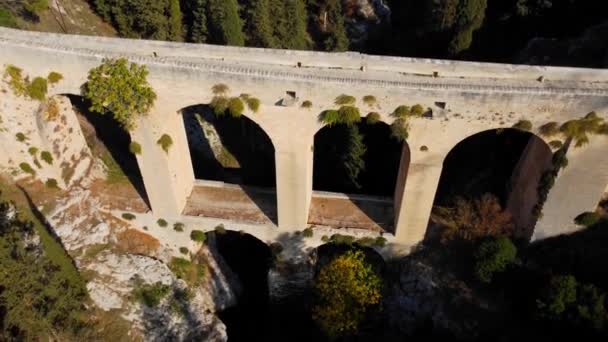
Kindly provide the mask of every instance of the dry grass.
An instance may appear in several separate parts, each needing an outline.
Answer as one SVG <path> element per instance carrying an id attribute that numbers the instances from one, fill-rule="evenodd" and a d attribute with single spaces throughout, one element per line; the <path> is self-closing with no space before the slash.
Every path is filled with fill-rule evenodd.
<path id="1" fill-rule="evenodd" d="M 126 253 L 153 256 L 160 245 L 160 242 L 155 238 L 147 234 L 134 229 L 128 229 L 117 235 L 118 242 L 116 246 L 119 251 Z"/>

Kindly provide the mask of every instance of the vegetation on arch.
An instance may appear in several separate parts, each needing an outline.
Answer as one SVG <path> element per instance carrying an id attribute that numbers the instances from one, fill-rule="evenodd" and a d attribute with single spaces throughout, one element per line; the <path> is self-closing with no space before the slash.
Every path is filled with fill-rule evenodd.
<path id="1" fill-rule="evenodd" d="M 380 303 L 382 286 L 382 280 L 370 263 L 366 261 L 363 252 L 351 250 L 331 260 L 328 264 L 321 268 L 314 280 L 314 287 L 317 297 L 312 309 L 314 321 L 320 326 L 324 333 L 331 337 L 337 337 L 355 334 L 366 315 L 372 308 Z"/>
<path id="2" fill-rule="evenodd" d="M 445 242 L 456 240 L 473 241 L 488 237 L 509 236 L 512 232 L 513 227 L 512 218 L 508 211 L 503 209 L 497 197 L 491 194 L 485 194 L 478 198 L 468 199 L 461 197 L 455 198 L 452 206 L 448 207 L 437 206 L 433 208 L 431 219 L 442 226 L 441 241 Z"/>
<path id="3" fill-rule="evenodd" d="M 608 135 L 608 124 L 605 119 L 601 117 L 595 112 L 591 112 L 584 116 L 584 117 L 567 121 L 561 124 L 554 121 L 545 123 L 539 127 L 538 132 L 544 137 L 550 138 L 560 135 L 567 140 L 571 140 L 575 142 L 575 147 L 581 147 L 589 144 L 589 135 Z"/>
<path id="4" fill-rule="evenodd" d="M 120 124 L 122 128 L 129 131 L 135 128 L 138 117 L 147 114 L 153 106 L 157 96 L 147 80 L 148 71 L 146 66 L 128 62 L 124 57 L 119 59 L 105 59 L 101 65 L 90 70 L 88 76 L 87 81 L 82 87 L 82 95 L 91 102 L 91 111 L 106 115 L 111 113 L 116 121 Z"/>
<path id="5" fill-rule="evenodd" d="M 7 81 L 10 88 L 16 96 L 25 96 L 31 99 L 41 101 L 45 100 L 48 90 L 49 83 L 54 84 L 60 81 L 55 74 L 60 75 L 60 74 L 52 72 L 49 77 L 53 76 L 52 81 L 49 79 L 41 77 L 34 77 L 31 81 L 28 76 L 24 76 L 21 68 L 9 64 L 6 67 L 3 76 L 4 80 Z"/>
<path id="6" fill-rule="evenodd" d="M 245 111 L 245 105 L 252 113 L 257 113 L 261 105 L 261 101 L 259 99 L 248 94 L 243 93 L 238 97 L 229 97 L 230 89 L 226 84 L 221 83 L 212 86 L 212 92 L 214 95 L 210 104 L 209 104 L 215 115 L 219 117 L 227 115 L 234 118 L 239 118 Z"/>

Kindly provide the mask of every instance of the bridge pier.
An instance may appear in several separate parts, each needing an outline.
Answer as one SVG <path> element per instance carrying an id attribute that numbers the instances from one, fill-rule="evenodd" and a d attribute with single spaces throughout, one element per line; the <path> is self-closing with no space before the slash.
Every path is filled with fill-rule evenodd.
<path id="1" fill-rule="evenodd" d="M 167 109 L 156 107 L 145 117 L 140 119 L 136 128 L 131 134 L 132 141 L 139 143 L 142 148 L 141 153 L 136 156 L 149 204 L 155 216 L 166 218 L 179 217 L 184 209 L 188 197 L 192 190 L 195 180 L 186 136 L 182 117 Z M 164 133 L 170 136 L 173 143 L 166 153 L 157 142 Z"/>
<path id="2" fill-rule="evenodd" d="M 395 231 L 396 241 L 403 244 L 411 246 L 423 241 L 428 225 L 437 189 L 443 168 L 443 164 L 440 162 L 427 164 L 421 163 L 412 163 L 405 171 L 407 174 L 407 180 L 405 180 L 405 187 L 401 186 L 403 167 L 401 167 L 397 185 L 397 192 L 395 198 Z"/>
<path id="3" fill-rule="evenodd" d="M 571 146 L 567 154 L 568 166 L 560 172 L 543 208 L 542 215 L 536 225 L 532 240 L 536 240 L 573 232 L 582 228 L 574 224 L 574 218 L 585 211 L 594 211 L 602 197 L 608 183 L 608 136 L 591 136 L 589 144 L 580 148 Z"/>
<path id="4" fill-rule="evenodd" d="M 284 150 L 282 145 L 275 147 L 276 171 L 277 202 L 278 222 L 279 229 L 287 231 L 294 230 L 301 230 L 307 228 L 313 185 L 313 150 L 309 144 L 289 144 L 292 145 Z"/>

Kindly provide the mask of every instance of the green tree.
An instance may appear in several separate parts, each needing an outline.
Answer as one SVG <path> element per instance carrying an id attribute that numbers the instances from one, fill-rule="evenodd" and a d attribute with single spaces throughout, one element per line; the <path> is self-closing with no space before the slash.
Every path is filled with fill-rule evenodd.
<path id="1" fill-rule="evenodd" d="M 245 24 L 244 29 L 247 34 L 247 42 L 249 46 L 275 48 L 279 46 L 279 43 L 276 39 L 274 33 L 275 29 L 273 19 L 276 18 L 276 13 L 271 13 L 271 0 L 253 0 L 246 3 L 243 9 L 243 13 Z M 277 7 L 272 7 L 273 12 L 277 10 Z M 278 6 L 283 6 L 280 0 Z"/>
<path id="2" fill-rule="evenodd" d="M 171 37 L 173 41 L 182 41 L 184 37 L 183 36 L 183 28 L 182 13 L 180 8 L 180 4 L 179 0 L 170 0 L 170 25 Z"/>
<path id="3" fill-rule="evenodd" d="M 317 300 L 312 310 L 314 319 L 327 335 L 334 337 L 356 333 L 360 324 L 364 319 L 369 309 L 380 302 L 381 298 L 382 280 L 365 259 L 364 254 L 360 251 L 349 251 L 332 260 L 325 266 L 321 268 L 314 281 L 314 285 L 317 295 Z"/>
<path id="4" fill-rule="evenodd" d="M 207 25 L 209 34 L 210 42 L 223 45 L 244 46 L 245 41 L 243 31 L 242 32 L 243 24 L 241 19 L 239 16 L 239 6 L 237 0 L 208 0 L 207 13 Z"/>
<path id="5" fill-rule="evenodd" d="M 191 42 L 198 43 L 203 43 L 207 42 L 208 37 L 207 20 L 207 0 L 194 0 L 188 1 L 186 3 L 188 7 L 186 12 L 189 29 L 188 38 Z"/>
<path id="6" fill-rule="evenodd" d="M 343 163 L 348 182 L 358 189 L 362 187 L 361 186 L 358 181 L 360 174 L 365 168 L 365 162 L 363 158 L 367 150 L 366 146 L 363 141 L 363 136 L 356 125 L 348 126 L 348 134 L 346 144 L 346 152 L 343 157 Z"/>
<path id="7" fill-rule="evenodd" d="M 342 4 L 340 0 L 329 0 L 323 8 L 322 6 L 321 14 L 323 18 L 323 24 L 325 33 L 325 37 L 323 40 L 323 46 L 326 51 L 347 51 L 349 47 L 349 40 L 346 32 L 342 8 Z"/>
<path id="8" fill-rule="evenodd" d="M 494 275 L 495 274 L 503 271 L 511 264 L 515 261 L 517 253 L 517 249 L 508 237 L 501 236 L 482 243 L 479 247 L 475 255 L 476 262 L 474 268 L 476 277 L 481 281 L 485 283 L 491 283 Z"/>
<path id="9" fill-rule="evenodd" d="M 0 5 L 0 27 L 4 27 L 15 28 L 17 27 L 17 23 L 15 17 L 12 12 L 8 9 Z"/>
<path id="10" fill-rule="evenodd" d="M 156 94 L 147 81 L 148 71 L 146 66 L 141 66 L 134 63 L 130 63 L 124 58 L 118 59 L 105 59 L 101 65 L 90 70 L 87 81 L 82 88 L 82 95 L 91 102 L 90 110 L 102 114 L 112 113 L 115 120 L 126 130 L 131 130 L 135 128 L 137 116 L 148 114 L 156 99 Z"/>
<path id="11" fill-rule="evenodd" d="M 546 288 L 537 301 L 537 308 L 540 316 L 551 319 L 557 319 L 566 311 L 567 307 L 574 303 L 577 297 L 577 282 L 574 276 L 570 275 L 559 275 L 551 278 Z"/>
<path id="12" fill-rule="evenodd" d="M 303 0 L 284 0 L 284 20 L 287 24 L 283 35 L 281 31 L 277 34 L 277 38 L 283 48 L 289 49 L 304 50 L 308 48 L 307 17 L 307 13 L 305 4 Z"/>
<path id="13" fill-rule="evenodd" d="M 25 7 L 26 11 L 35 16 L 38 16 L 40 13 L 48 8 L 48 0 L 30 0 L 25 3 Z"/>

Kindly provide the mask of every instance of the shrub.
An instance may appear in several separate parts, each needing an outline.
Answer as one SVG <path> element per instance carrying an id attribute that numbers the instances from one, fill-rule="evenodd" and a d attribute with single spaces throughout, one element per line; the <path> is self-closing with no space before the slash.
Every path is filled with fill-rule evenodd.
<path id="1" fill-rule="evenodd" d="M 311 238 L 313 236 L 313 232 L 312 228 L 307 228 L 305 229 L 304 229 L 302 233 L 303 237 L 307 238 Z"/>
<path id="2" fill-rule="evenodd" d="M 191 240 L 194 241 L 204 243 L 206 240 L 206 236 L 204 232 L 199 230 L 192 230 L 190 236 Z"/>
<path id="3" fill-rule="evenodd" d="M 189 253 L 189 249 L 186 247 L 180 247 L 179 250 L 180 253 L 186 255 L 190 254 Z"/>
<path id="4" fill-rule="evenodd" d="M 347 105 L 352 105 L 356 103 L 356 98 L 352 96 L 344 94 L 343 94 L 335 98 L 334 104 L 342 106 Z"/>
<path id="5" fill-rule="evenodd" d="M 559 149 L 563 147 L 563 142 L 559 140 L 553 140 L 549 142 L 549 146 L 553 149 Z"/>
<path id="6" fill-rule="evenodd" d="M 383 247 L 385 246 L 387 241 L 386 238 L 385 238 L 381 236 L 377 236 L 375 240 L 374 245 L 378 247 Z"/>
<path id="7" fill-rule="evenodd" d="M 246 98 L 246 102 L 248 107 L 252 112 L 257 113 L 260 107 L 261 103 L 259 99 L 251 97 L 252 98 Z"/>
<path id="8" fill-rule="evenodd" d="M 177 232 L 183 232 L 184 230 L 185 225 L 184 224 L 180 222 L 176 222 L 175 224 L 174 222 L 173 229 Z"/>
<path id="9" fill-rule="evenodd" d="M 184 280 L 189 286 L 194 287 L 200 285 L 204 277 L 205 272 L 202 265 L 196 263 L 180 257 L 173 257 L 168 265 L 169 269 L 175 274 L 177 278 Z"/>
<path id="10" fill-rule="evenodd" d="M 402 106 L 399 106 L 393 111 L 392 116 L 396 118 L 405 118 L 412 115 L 410 107 L 409 107 L 405 105 L 400 105 Z"/>
<path id="11" fill-rule="evenodd" d="M 132 293 L 136 300 L 141 303 L 149 307 L 156 307 L 161 301 L 164 298 L 168 295 L 170 291 L 170 287 L 159 282 L 154 283 L 156 284 L 143 284 L 135 288 Z"/>
<path id="12" fill-rule="evenodd" d="M 59 189 L 57 180 L 53 178 L 49 178 L 45 183 L 46 187 L 52 189 Z"/>
<path id="13" fill-rule="evenodd" d="M 330 238 L 330 242 L 337 244 L 340 244 L 351 245 L 355 242 L 355 238 L 353 236 L 338 234 L 333 234 Z"/>
<path id="14" fill-rule="evenodd" d="M 420 147 L 420 151 L 425 152 L 427 152 L 429 150 L 427 146 L 425 145 L 424 145 Z"/>
<path id="15" fill-rule="evenodd" d="M 415 104 L 411 109 L 411 115 L 419 117 L 423 116 L 425 112 L 425 110 L 423 106 L 419 104 Z"/>
<path id="16" fill-rule="evenodd" d="M 159 144 L 163 150 L 167 153 L 168 153 L 169 149 L 173 144 L 173 140 L 172 139 L 169 135 L 165 134 L 163 134 L 159 139 L 157 142 L 158 146 Z"/>
<path id="17" fill-rule="evenodd" d="M 38 152 L 38 148 L 31 146 L 28 150 L 28 152 L 31 156 L 36 157 L 36 156 Z"/>
<path id="18" fill-rule="evenodd" d="M 17 141 L 22 142 L 26 141 L 27 139 L 27 138 L 22 132 L 18 132 L 15 136 Z"/>
<path id="19" fill-rule="evenodd" d="M 575 303 L 577 296 L 577 280 L 571 275 L 561 275 L 557 276 L 553 276 L 537 301 L 537 308 L 540 316 L 548 318 L 558 318 L 571 304 Z"/>
<path id="20" fill-rule="evenodd" d="M 168 226 L 168 222 L 165 220 L 161 218 L 157 220 L 157 224 L 161 227 L 164 228 Z"/>
<path id="21" fill-rule="evenodd" d="M 358 108 L 353 106 L 343 106 L 338 110 L 339 116 L 339 122 L 347 125 L 351 125 L 356 123 L 360 121 L 361 117 L 360 112 Z"/>
<path id="22" fill-rule="evenodd" d="M 220 83 L 221 84 L 216 84 L 212 86 L 212 91 L 214 95 L 221 96 L 225 95 L 229 92 L 229 88 L 226 84 Z"/>
<path id="23" fill-rule="evenodd" d="M 539 132 L 542 136 L 547 137 L 551 137 L 556 135 L 560 133 L 559 124 L 556 122 L 549 122 L 539 127 Z"/>
<path id="24" fill-rule="evenodd" d="M 31 175 L 34 176 L 36 175 L 36 171 L 27 163 L 23 162 L 24 163 L 20 163 L 19 165 L 22 171 Z"/>
<path id="25" fill-rule="evenodd" d="M 121 215 L 123 219 L 130 221 L 134 220 L 137 217 L 134 214 L 130 213 L 124 213 Z"/>
<path id="26" fill-rule="evenodd" d="M 317 299 L 312 309 L 313 318 L 325 333 L 332 338 L 356 333 L 360 324 L 364 320 L 369 309 L 380 303 L 381 298 L 382 282 L 380 277 L 365 259 L 364 254 L 360 251 L 349 251 L 332 260 L 319 271 L 314 280 L 314 288 L 317 294 Z"/>
<path id="27" fill-rule="evenodd" d="M 511 264 L 515 261 L 517 250 L 516 248 L 509 238 L 503 236 L 495 238 L 489 241 L 483 242 L 478 249 L 475 256 L 476 260 L 474 268 L 476 277 L 482 282 L 487 283 L 491 282 L 495 274 L 503 271 Z"/>
<path id="28" fill-rule="evenodd" d="M 0 27 L 18 28 L 17 27 L 17 21 L 15 17 L 9 10 L 4 8 L 5 7 L 0 6 Z"/>
<path id="29" fill-rule="evenodd" d="M 212 99 L 210 106 L 216 116 L 224 116 L 228 108 L 228 104 L 229 102 L 228 98 L 221 96 L 217 96 Z"/>
<path id="30" fill-rule="evenodd" d="M 321 121 L 327 125 L 332 126 L 338 123 L 339 123 L 340 116 L 337 110 L 327 110 L 323 112 L 322 112 L 320 116 L 321 116 Z"/>
<path id="31" fill-rule="evenodd" d="M 441 241 L 459 240 L 472 241 L 487 237 L 493 237 L 502 236 L 510 233 L 513 226 L 511 216 L 509 212 L 503 209 L 498 198 L 491 194 L 484 194 L 479 198 L 475 199 L 455 198 L 453 207 L 434 207 L 432 214 L 433 221 L 441 225 L 443 229 L 441 236 Z"/>
<path id="32" fill-rule="evenodd" d="M 216 226 L 214 230 L 215 230 L 216 233 L 222 235 L 220 234 L 225 234 L 226 232 L 226 230 L 223 224 L 219 224 L 221 225 Z"/>
<path id="33" fill-rule="evenodd" d="M 600 221 L 601 217 L 601 215 L 595 212 L 585 212 L 575 217 L 574 222 L 578 225 L 584 226 L 586 227 L 594 225 Z"/>
<path id="34" fill-rule="evenodd" d="M 10 88 L 11 88 L 15 95 L 20 96 L 28 94 L 26 89 L 27 85 L 23 77 L 22 73 L 22 69 L 10 64 L 5 67 L 4 77 L 8 79 L 8 83 Z"/>
<path id="35" fill-rule="evenodd" d="M 363 101 L 366 105 L 371 106 L 377 103 L 377 100 L 375 96 L 371 95 L 367 95 L 363 97 Z"/>
<path id="36" fill-rule="evenodd" d="M 47 151 L 42 151 L 41 154 L 41 159 L 47 163 L 47 164 L 52 165 L 53 161 L 53 157 L 51 153 Z"/>
<path id="37" fill-rule="evenodd" d="M 35 16 L 38 16 L 40 13 L 48 8 L 48 0 L 30 0 L 25 3 L 24 9 L 25 7 L 26 11 Z"/>
<path id="38" fill-rule="evenodd" d="M 390 127 L 391 131 L 391 136 L 401 142 L 405 141 L 408 139 L 409 135 L 409 124 L 406 120 L 402 118 L 398 118 L 392 123 Z"/>
<path id="39" fill-rule="evenodd" d="M 321 241 L 325 243 L 329 242 L 330 240 L 330 239 L 327 235 L 323 235 L 321 238 Z"/>
<path id="40" fill-rule="evenodd" d="M 241 116 L 244 111 L 245 108 L 243 103 L 241 99 L 236 97 L 234 98 L 230 98 L 228 102 L 228 112 L 232 117 L 237 118 Z"/>
<path id="41" fill-rule="evenodd" d="M 147 81 L 148 71 L 146 66 L 128 62 L 124 57 L 118 59 L 104 59 L 101 65 L 89 71 L 87 81 L 82 88 L 82 95 L 91 102 L 90 110 L 102 114 L 111 113 L 116 121 L 120 124 L 123 129 L 130 130 L 135 129 L 137 117 L 148 113 L 158 96 Z"/>
<path id="42" fill-rule="evenodd" d="M 513 128 L 525 131 L 531 131 L 533 127 L 532 123 L 528 120 L 519 120 L 515 125 L 514 123 Z"/>
<path id="43" fill-rule="evenodd" d="M 364 237 L 355 241 L 356 244 L 360 246 L 369 247 L 373 246 L 375 241 L 375 239 L 371 237 Z"/>
<path id="44" fill-rule="evenodd" d="M 366 123 L 369 124 L 375 124 L 381 121 L 381 118 L 379 113 L 375 112 L 371 112 L 367 114 L 366 119 Z"/>
<path id="45" fill-rule="evenodd" d="M 53 72 L 55 71 L 52 72 L 51 71 L 47 77 L 48 82 L 51 84 L 55 84 L 62 80 L 63 79 L 63 75 L 57 72 Z"/>
<path id="46" fill-rule="evenodd" d="M 138 142 L 132 141 L 129 145 L 129 150 L 132 154 L 136 155 L 140 155 L 142 152 L 142 148 L 140 144 Z"/>
<path id="47" fill-rule="evenodd" d="M 308 109 L 312 108 L 313 104 L 311 101 L 307 100 L 305 101 L 301 104 L 301 107 Z"/>

